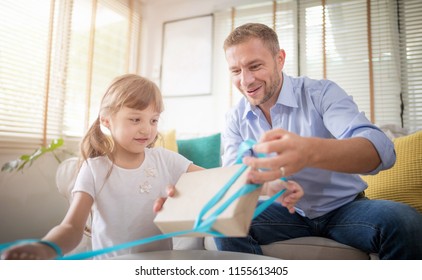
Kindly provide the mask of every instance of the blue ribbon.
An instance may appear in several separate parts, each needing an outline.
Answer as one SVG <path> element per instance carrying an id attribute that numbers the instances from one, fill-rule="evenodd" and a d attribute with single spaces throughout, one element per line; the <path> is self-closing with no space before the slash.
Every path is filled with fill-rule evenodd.
<path id="1" fill-rule="evenodd" d="M 232 195 L 224 202 L 210 215 L 205 219 L 203 219 L 204 215 L 211 210 L 213 206 L 222 199 L 224 195 L 238 178 L 243 174 L 247 168 L 247 166 L 243 164 L 240 168 L 209 202 L 201 210 L 191 230 L 181 231 L 163 234 L 128 242 L 105 248 L 97 250 L 78 253 L 70 255 L 57 257 L 58 260 L 76 260 L 92 258 L 92 257 L 141 245 L 169 238 L 194 233 L 206 233 L 218 237 L 224 237 L 224 235 L 212 229 L 212 227 L 220 214 L 235 200 L 244 195 L 251 193 L 261 186 L 260 184 L 245 184 L 236 192 Z M 251 140 L 246 140 L 245 142 L 241 143 L 236 161 L 236 163 L 242 163 L 242 159 L 245 154 L 248 153 L 253 156 L 262 157 L 266 155 L 260 154 L 254 154 L 253 147 L 255 142 Z M 280 196 L 284 193 L 285 189 L 283 189 L 271 197 L 260 204 L 254 211 L 253 218 L 257 217 L 261 213 L 269 206 Z M 13 246 L 25 243 L 40 242 L 40 240 L 34 239 L 26 239 L 7 243 L 0 244 L 0 252 L 12 246 Z M 284 178 L 280 179 L 284 181 L 288 181 Z"/>

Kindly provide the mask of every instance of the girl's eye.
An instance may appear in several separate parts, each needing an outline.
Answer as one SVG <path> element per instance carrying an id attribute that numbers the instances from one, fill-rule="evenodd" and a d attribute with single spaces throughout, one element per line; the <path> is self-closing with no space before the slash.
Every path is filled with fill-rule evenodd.
<path id="1" fill-rule="evenodd" d="M 132 122 L 137 123 L 141 120 L 138 118 L 133 118 L 129 120 Z"/>
<path id="2" fill-rule="evenodd" d="M 154 119 L 150 122 L 153 124 L 158 124 L 159 119 L 158 121 L 158 119 Z"/>

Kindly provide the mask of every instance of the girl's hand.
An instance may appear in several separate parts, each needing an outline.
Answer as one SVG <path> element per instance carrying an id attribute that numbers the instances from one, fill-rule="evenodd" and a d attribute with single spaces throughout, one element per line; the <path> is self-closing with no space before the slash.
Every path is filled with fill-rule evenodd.
<path id="1" fill-rule="evenodd" d="M 282 180 L 278 179 L 264 184 L 262 188 L 262 194 L 264 195 L 271 196 L 283 189 L 287 190 L 279 197 L 278 197 L 276 201 L 280 202 L 283 206 L 287 208 L 290 213 L 295 213 L 295 209 L 294 207 L 297 202 L 301 199 L 304 194 L 302 187 L 294 181 L 290 181 L 286 182 Z"/>
<path id="2" fill-rule="evenodd" d="M 159 212 L 162 208 L 163 205 L 167 198 L 167 197 L 159 197 L 154 203 L 153 209 L 154 213 L 155 213 Z M 169 185 L 167 188 L 167 194 L 169 198 L 170 197 L 174 196 L 175 192 L 175 186 L 173 185 Z"/>
<path id="3" fill-rule="evenodd" d="M 46 245 L 39 243 L 35 242 L 21 245 L 14 246 L 7 250 L 1 255 L 1 259 L 6 260 L 31 260 L 52 259 L 56 257 L 56 253 L 53 249 Z"/>

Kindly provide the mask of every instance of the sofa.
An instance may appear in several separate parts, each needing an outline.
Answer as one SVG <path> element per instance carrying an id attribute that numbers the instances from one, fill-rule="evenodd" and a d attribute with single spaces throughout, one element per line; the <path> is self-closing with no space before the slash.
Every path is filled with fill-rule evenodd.
<path id="1" fill-rule="evenodd" d="M 393 139 L 397 156 L 396 164 L 391 169 L 382 171 L 376 175 L 361 176 L 369 184 L 365 194 L 371 199 L 386 199 L 406 203 L 413 207 L 422 214 L 422 130 L 408 135 L 404 135 Z M 378 259 L 377 254 L 368 254 L 357 249 L 326 238 L 318 237 L 302 237 L 274 243 L 262 246 L 263 253 L 267 256 L 281 259 L 298 260 L 359 260 Z M 186 139 L 176 139 L 176 131 L 162 132 L 157 145 L 177 152 L 192 160 L 195 164 L 208 168 L 221 167 L 221 144 L 220 133 Z M 173 250 L 217 250 L 212 237 L 173 237 Z M 59 167 L 57 173 L 57 184 L 59 191 L 70 200 L 69 194 L 74 181 L 76 159 L 72 158 L 62 163 Z M 78 247 L 71 253 L 90 249 L 90 243 L 89 234 L 86 235 Z"/>

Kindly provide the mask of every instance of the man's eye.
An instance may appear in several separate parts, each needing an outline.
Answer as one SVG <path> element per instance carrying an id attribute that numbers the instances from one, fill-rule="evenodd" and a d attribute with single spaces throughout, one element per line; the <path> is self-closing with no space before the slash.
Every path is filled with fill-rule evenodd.
<path id="1" fill-rule="evenodd" d="M 255 70 L 259 69 L 260 65 L 261 64 L 255 64 L 257 65 L 253 65 L 249 68 L 251 68 L 251 70 Z"/>
<path id="2" fill-rule="evenodd" d="M 236 75 L 240 74 L 241 71 L 239 70 L 232 70 L 231 73 L 232 75 Z"/>

